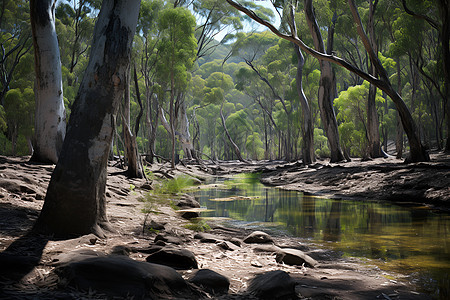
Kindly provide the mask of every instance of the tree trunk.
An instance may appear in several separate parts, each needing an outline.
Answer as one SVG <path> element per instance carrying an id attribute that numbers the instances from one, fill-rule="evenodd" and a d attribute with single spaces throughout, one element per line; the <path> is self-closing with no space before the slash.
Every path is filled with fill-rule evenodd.
<path id="1" fill-rule="evenodd" d="M 419 137 L 416 126 L 411 114 L 402 98 L 393 88 L 390 82 L 389 77 L 386 71 L 379 60 L 365 32 L 354 0 L 348 0 L 348 1 L 353 18 L 357 26 L 356 27 L 358 34 L 362 40 L 364 46 L 375 69 L 381 80 L 379 86 L 393 101 L 399 113 L 404 130 L 407 135 L 410 147 L 410 153 L 406 160 L 407 163 L 412 162 L 429 161 L 429 156 L 422 144 Z"/>
<path id="2" fill-rule="evenodd" d="M 36 75 L 35 90 L 35 103 L 36 101 L 35 122 L 34 152 L 32 159 L 36 161 L 56 163 L 61 149 L 66 132 L 66 115 L 64 105 L 60 53 L 55 28 L 55 0 L 44 0 L 42 1 L 30 0 L 30 16 L 32 28 L 35 59 L 35 71 Z"/>
<path id="3" fill-rule="evenodd" d="M 348 0 L 356 26 L 356 29 L 363 42 L 363 44 L 372 62 L 375 66 L 381 79 L 378 79 L 352 65 L 346 61 L 332 54 L 327 54 L 313 49 L 305 45 L 304 42 L 297 37 L 290 35 L 283 34 L 271 24 L 261 18 L 252 11 L 237 3 L 231 0 L 225 0 L 231 5 L 247 15 L 254 20 L 270 29 L 273 33 L 282 38 L 295 43 L 303 50 L 307 53 L 322 61 L 331 62 L 339 65 L 375 85 L 382 90 L 393 100 L 402 119 L 402 123 L 409 140 L 411 152 L 406 162 L 412 162 L 429 161 L 429 156 L 418 138 L 414 121 L 402 98 L 393 89 L 388 76 L 380 61 L 376 57 L 366 36 L 354 1 Z"/>
<path id="4" fill-rule="evenodd" d="M 331 63 L 327 61 L 321 60 L 320 65 L 321 75 L 319 84 L 318 99 L 321 118 L 327 137 L 331 153 L 331 162 L 336 162 L 344 160 L 340 144 L 338 127 L 333 105 L 336 87 L 336 82 Z M 324 43 L 317 23 L 312 4 L 312 0 L 304 0 L 305 6 L 305 14 L 309 29 L 312 35 L 316 50 L 320 52 L 325 53 Z"/>
<path id="5" fill-rule="evenodd" d="M 136 138 L 133 134 L 128 124 L 127 124 L 124 116 L 122 116 L 122 120 L 124 133 L 124 143 L 126 148 L 126 152 L 128 164 L 127 175 L 130 178 L 143 178 L 143 173 L 141 169 L 138 157 L 139 157 L 136 140 Z"/>
<path id="6" fill-rule="evenodd" d="M 123 131 L 124 139 L 127 161 L 127 174 L 129 178 L 142 178 L 143 174 L 140 165 L 138 157 L 139 157 L 136 140 L 136 136 L 132 133 L 131 129 L 130 108 L 130 74 L 128 70 L 127 72 L 125 81 L 124 104 L 124 114 L 122 115 Z"/>
<path id="7" fill-rule="evenodd" d="M 442 46 L 443 71 L 444 75 L 444 89 L 445 97 L 444 102 L 447 119 L 447 140 L 445 148 L 445 153 L 450 153 L 450 6 L 448 0 L 439 0 L 438 3 L 439 7 L 439 11 L 441 15 L 442 25 L 442 30 L 441 34 Z"/>
<path id="8" fill-rule="evenodd" d="M 191 139 L 189 129 L 189 123 L 186 110 L 186 102 L 183 100 L 180 106 L 179 113 L 180 116 L 179 121 L 179 127 L 178 129 L 180 142 L 182 147 L 182 149 L 185 154 L 187 159 L 196 159 L 196 155 L 194 149 Z"/>
<path id="9" fill-rule="evenodd" d="M 386 157 L 386 154 L 382 151 L 380 139 L 379 126 L 379 120 L 376 105 L 376 101 L 377 87 L 370 83 L 369 91 L 367 107 L 367 133 L 369 148 L 369 153 L 370 157 L 375 158 L 382 157 Z M 371 0 L 369 2 L 369 16 L 368 27 L 370 42 L 375 53 L 378 53 L 378 47 L 375 36 L 375 22 L 374 18 L 375 12 L 378 2 L 378 0 L 373 1 Z M 372 76 L 377 77 L 376 69 L 371 62 L 370 65 L 370 70 L 369 74 L 374 75 Z"/>
<path id="10" fill-rule="evenodd" d="M 107 162 L 113 131 L 112 121 L 123 96 L 125 77 L 129 69 L 132 42 L 135 31 L 140 4 L 139 0 L 130 1 L 118 0 L 104 0 L 98 18 L 94 31 L 90 60 L 73 107 L 68 129 L 59 160 L 53 173 L 49 184 L 43 208 L 35 226 L 35 230 L 56 235 L 80 235 L 93 233 L 99 236 L 104 236 L 103 229 L 108 228 L 109 224 L 106 214 L 106 196 Z"/>
<path id="11" fill-rule="evenodd" d="M 239 148 L 233 140 L 228 131 L 228 130 L 226 126 L 226 121 L 223 114 L 223 103 L 222 103 L 220 111 L 220 114 L 222 122 L 223 127 L 225 132 L 234 152 L 239 160 L 239 161 L 247 163 L 247 162 L 242 156 Z"/>
<path id="12" fill-rule="evenodd" d="M 302 54 L 298 45 L 294 44 L 295 49 L 298 61 L 297 68 L 296 80 L 297 90 L 302 108 L 303 123 L 302 125 L 303 147 L 302 151 L 303 157 L 303 164 L 308 165 L 315 162 L 314 149 L 314 134 L 311 110 L 307 99 L 304 93 L 302 83 L 302 77 L 304 61 L 304 58 Z"/>

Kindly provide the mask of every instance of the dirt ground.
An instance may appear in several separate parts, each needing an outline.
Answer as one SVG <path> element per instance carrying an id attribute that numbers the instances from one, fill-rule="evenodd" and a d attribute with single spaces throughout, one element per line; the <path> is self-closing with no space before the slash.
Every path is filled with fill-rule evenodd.
<path id="1" fill-rule="evenodd" d="M 55 259 L 61 254 L 75 250 L 88 249 L 107 254 L 118 254 L 127 255 L 136 260 L 145 261 L 146 254 L 138 250 L 153 245 L 157 232 L 143 232 L 143 226 L 146 215 L 140 211 L 144 204 L 139 199 L 147 193 L 148 184 L 145 180 L 127 179 L 119 168 L 110 166 L 107 187 L 107 214 L 115 232 L 109 234 L 106 239 L 98 239 L 92 235 L 69 240 L 57 240 L 50 238 L 37 238 L 28 234 L 38 216 L 44 201 L 46 189 L 54 166 L 30 163 L 27 158 L 0 157 L 0 252 L 4 254 L 11 253 L 27 260 L 10 260 L 2 263 L 17 271 L 17 276 L 4 276 L 0 271 L 0 298 L 11 299 L 101 299 L 107 296 L 95 292 L 59 288 L 58 278 L 53 272 Z M 166 224 L 161 233 L 180 238 L 183 247 L 194 253 L 200 268 L 208 268 L 230 278 L 230 293 L 219 298 L 224 299 L 247 299 L 245 291 L 251 278 L 256 274 L 274 270 L 284 270 L 296 280 L 296 293 L 300 299 L 432 299 L 429 295 L 422 294 L 400 274 L 387 274 L 376 267 L 354 258 L 343 258 L 329 250 L 317 249 L 299 239 L 285 236 L 273 236 L 276 246 L 301 249 L 320 262 L 319 268 L 307 268 L 276 263 L 274 252 L 257 252 L 255 246 L 244 244 L 236 250 L 225 250 L 213 243 L 202 243 L 194 237 L 195 232 L 184 227 L 188 222 L 169 206 L 157 205 L 158 214 L 150 214 L 145 222 L 153 221 Z M 433 154 L 431 162 L 405 165 L 393 158 L 335 164 L 320 162 L 308 167 L 295 163 L 271 162 L 261 162 L 244 165 L 238 162 L 231 162 L 201 166 L 177 166 L 177 171 L 170 170 L 168 165 L 156 164 L 150 167 L 156 176 L 192 175 L 202 180 L 208 177 L 239 172 L 262 172 L 262 181 L 267 184 L 308 193 L 342 198 L 377 199 L 406 202 L 418 202 L 444 209 L 450 208 L 450 156 L 442 154 Z M 224 239 L 243 238 L 251 231 L 211 224 L 211 233 Z M 191 271 L 182 271 L 182 275 L 187 277 Z"/>

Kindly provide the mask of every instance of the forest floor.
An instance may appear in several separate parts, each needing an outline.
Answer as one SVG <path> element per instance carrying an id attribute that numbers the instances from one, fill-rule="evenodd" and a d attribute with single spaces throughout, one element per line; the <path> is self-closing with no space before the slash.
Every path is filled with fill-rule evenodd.
<path id="1" fill-rule="evenodd" d="M 92 290 L 84 291 L 71 287 L 62 287 L 60 280 L 54 273 L 55 263 L 65 254 L 75 251 L 89 250 L 108 255 L 117 254 L 126 255 L 138 261 L 145 261 L 147 254 L 139 250 L 153 245 L 158 231 L 144 232 L 143 225 L 152 222 L 165 225 L 158 233 L 178 238 L 184 248 L 190 250 L 196 257 L 199 267 L 214 270 L 230 279 L 229 294 L 216 297 L 222 299 L 251 299 L 245 292 L 251 279 L 257 274 L 273 270 L 285 270 L 297 283 L 295 291 L 300 299 L 432 299 L 431 295 L 423 294 L 403 275 L 385 272 L 363 260 L 341 256 L 330 250 L 318 249 L 294 237 L 272 234 L 275 244 L 279 247 L 301 249 L 320 263 L 315 269 L 276 263 L 274 251 L 262 252 L 257 246 L 245 243 L 233 250 L 225 250 L 214 243 L 203 243 L 193 237 L 195 232 L 184 226 L 190 222 L 180 217 L 180 212 L 163 203 L 154 203 L 152 209 L 159 213 L 147 215 L 141 212 L 144 205 L 141 199 L 148 193 L 148 183 L 143 179 L 128 179 L 119 168 L 110 166 L 108 170 L 107 195 L 107 214 L 114 230 L 104 239 L 98 239 L 92 235 L 66 240 L 36 237 L 29 233 L 43 205 L 47 186 L 54 166 L 32 163 L 26 158 L 0 157 L 0 299 L 104 299 L 107 295 Z M 316 195 L 367 200 L 371 199 L 421 203 L 443 209 L 450 209 L 450 155 L 433 154 L 430 163 L 404 164 L 399 160 L 392 158 L 334 164 L 321 161 L 308 167 L 293 163 L 263 161 L 244 164 L 237 162 L 221 162 L 217 164 L 177 166 L 176 170 L 171 170 L 169 165 L 155 164 L 150 167 L 157 178 L 187 174 L 203 180 L 210 177 L 243 172 L 262 172 L 262 183 Z M 244 239 L 251 231 L 239 228 L 226 228 L 218 224 L 212 224 L 210 233 L 224 240 L 235 238 Z M 179 271 L 186 279 L 192 271 Z"/>

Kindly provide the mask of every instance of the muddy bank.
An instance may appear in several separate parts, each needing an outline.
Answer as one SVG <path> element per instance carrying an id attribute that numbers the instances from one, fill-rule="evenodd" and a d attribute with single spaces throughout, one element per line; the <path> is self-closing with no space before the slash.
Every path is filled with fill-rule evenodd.
<path id="1" fill-rule="evenodd" d="M 77 265 L 71 269 L 60 269 L 61 263 L 81 259 L 101 263 L 130 266 L 136 262 L 142 263 L 160 258 L 148 258 L 167 246 L 171 255 L 181 249 L 191 252 L 199 269 L 215 271 L 229 280 L 228 293 L 212 293 L 206 289 L 191 284 L 190 280 L 195 273 L 195 269 L 180 269 L 176 271 L 156 270 L 182 286 L 187 282 L 189 287 L 184 294 L 170 293 L 170 285 L 166 291 L 165 297 L 171 299 L 213 298 L 228 299 L 256 299 L 255 294 L 248 295 L 252 280 L 259 275 L 274 271 L 283 271 L 292 278 L 293 297 L 312 299 L 421 299 L 430 299 L 430 295 L 421 294 L 403 275 L 383 272 L 374 266 L 355 258 L 346 258 L 330 250 L 318 249 L 298 238 L 271 234 L 270 240 L 260 243 L 243 242 L 253 232 L 238 228 L 227 228 L 211 223 L 210 236 L 199 237 L 197 232 L 187 228 L 193 223 L 181 217 L 181 213 L 165 203 L 152 203 L 153 214 L 142 214 L 144 203 L 140 200 L 147 192 L 150 184 L 144 180 L 131 180 L 126 178 L 120 169 L 110 166 L 107 187 L 107 213 L 115 232 L 111 232 L 106 239 L 99 239 L 94 236 L 88 236 L 67 240 L 55 240 L 50 237 L 36 236 L 27 234 L 39 214 L 53 166 L 28 163 L 26 158 L 16 158 L 0 157 L 0 259 L 3 267 L 0 276 L 0 298 L 41 299 L 69 298 L 104 299 L 112 296 L 106 293 L 122 282 L 115 281 L 117 277 L 107 277 L 100 287 L 79 273 L 84 265 Z M 177 166 L 176 172 L 163 165 L 155 165 L 151 167 L 156 177 L 171 177 L 180 174 L 189 174 L 202 180 L 214 174 L 227 174 L 242 171 L 262 171 L 264 180 L 272 179 L 272 185 L 282 185 L 281 176 L 290 176 L 286 188 L 300 187 L 299 173 L 341 168 L 318 163 L 314 168 L 305 168 L 296 164 L 283 164 L 272 162 L 247 165 L 236 163 L 206 166 L 209 172 L 200 166 Z M 293 264 L 280 258 L 283 252 L 298 254 L 300 250 L 316 262 Z M 327 186 L 321 181 L 312 192 L 323 193 Z M 143 291 L 142 298 L 151 295 Z M 360 177 L 368 171 L 359 171 Z M 121 299 L 133 296 L 120 295 Z M 143 272 L 139 265 L 136 272 Z M 352 175 L 357 174 L 355 165 Z"/>

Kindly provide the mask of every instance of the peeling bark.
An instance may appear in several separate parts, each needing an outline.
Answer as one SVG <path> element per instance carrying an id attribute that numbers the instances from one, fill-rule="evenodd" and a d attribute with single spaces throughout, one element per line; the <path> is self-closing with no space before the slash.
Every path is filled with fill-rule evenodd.
<path id="1" fill-rule="evenodd" d="M 43 162 L 57 163 L 59 154 L 61 150 L 66 131 L 66 114 L 64 104 L 61 65 L 60 55 L 57 36 L 55 28 L 55 10 L 56 0 L 46 0 L 40 1 L 30 0 L 30 16 L 32 28 L 35 59 L 35 71 L 36 75 L 35 88 L 35 101 L 36 105 L 35 114 L 35 131 L 32 160 Z"/>
<path id="2" fill-rule="evenodd" d="M 66 236 L 71 235 L 80 235 L 93 233 L 99 236 L 104 236 L 104 229 L 109 229 L 109 223 L 106 214 L 106 197 L 107 161 L 113 133 L 112 117 L 116 114 L 118 107 L 123 95 L 126 73 L 129 69 L 132 42 L 135 31 L 140 4 L 139 0 L 130 1 L 118 0 L 104 0 L 94 31 L 90 60 L 73 107 L 68 129 L 59 160 L 52 175 L 48 188 L 43 208 L 35 226 L 35 230 L 50 234 Z"/>

